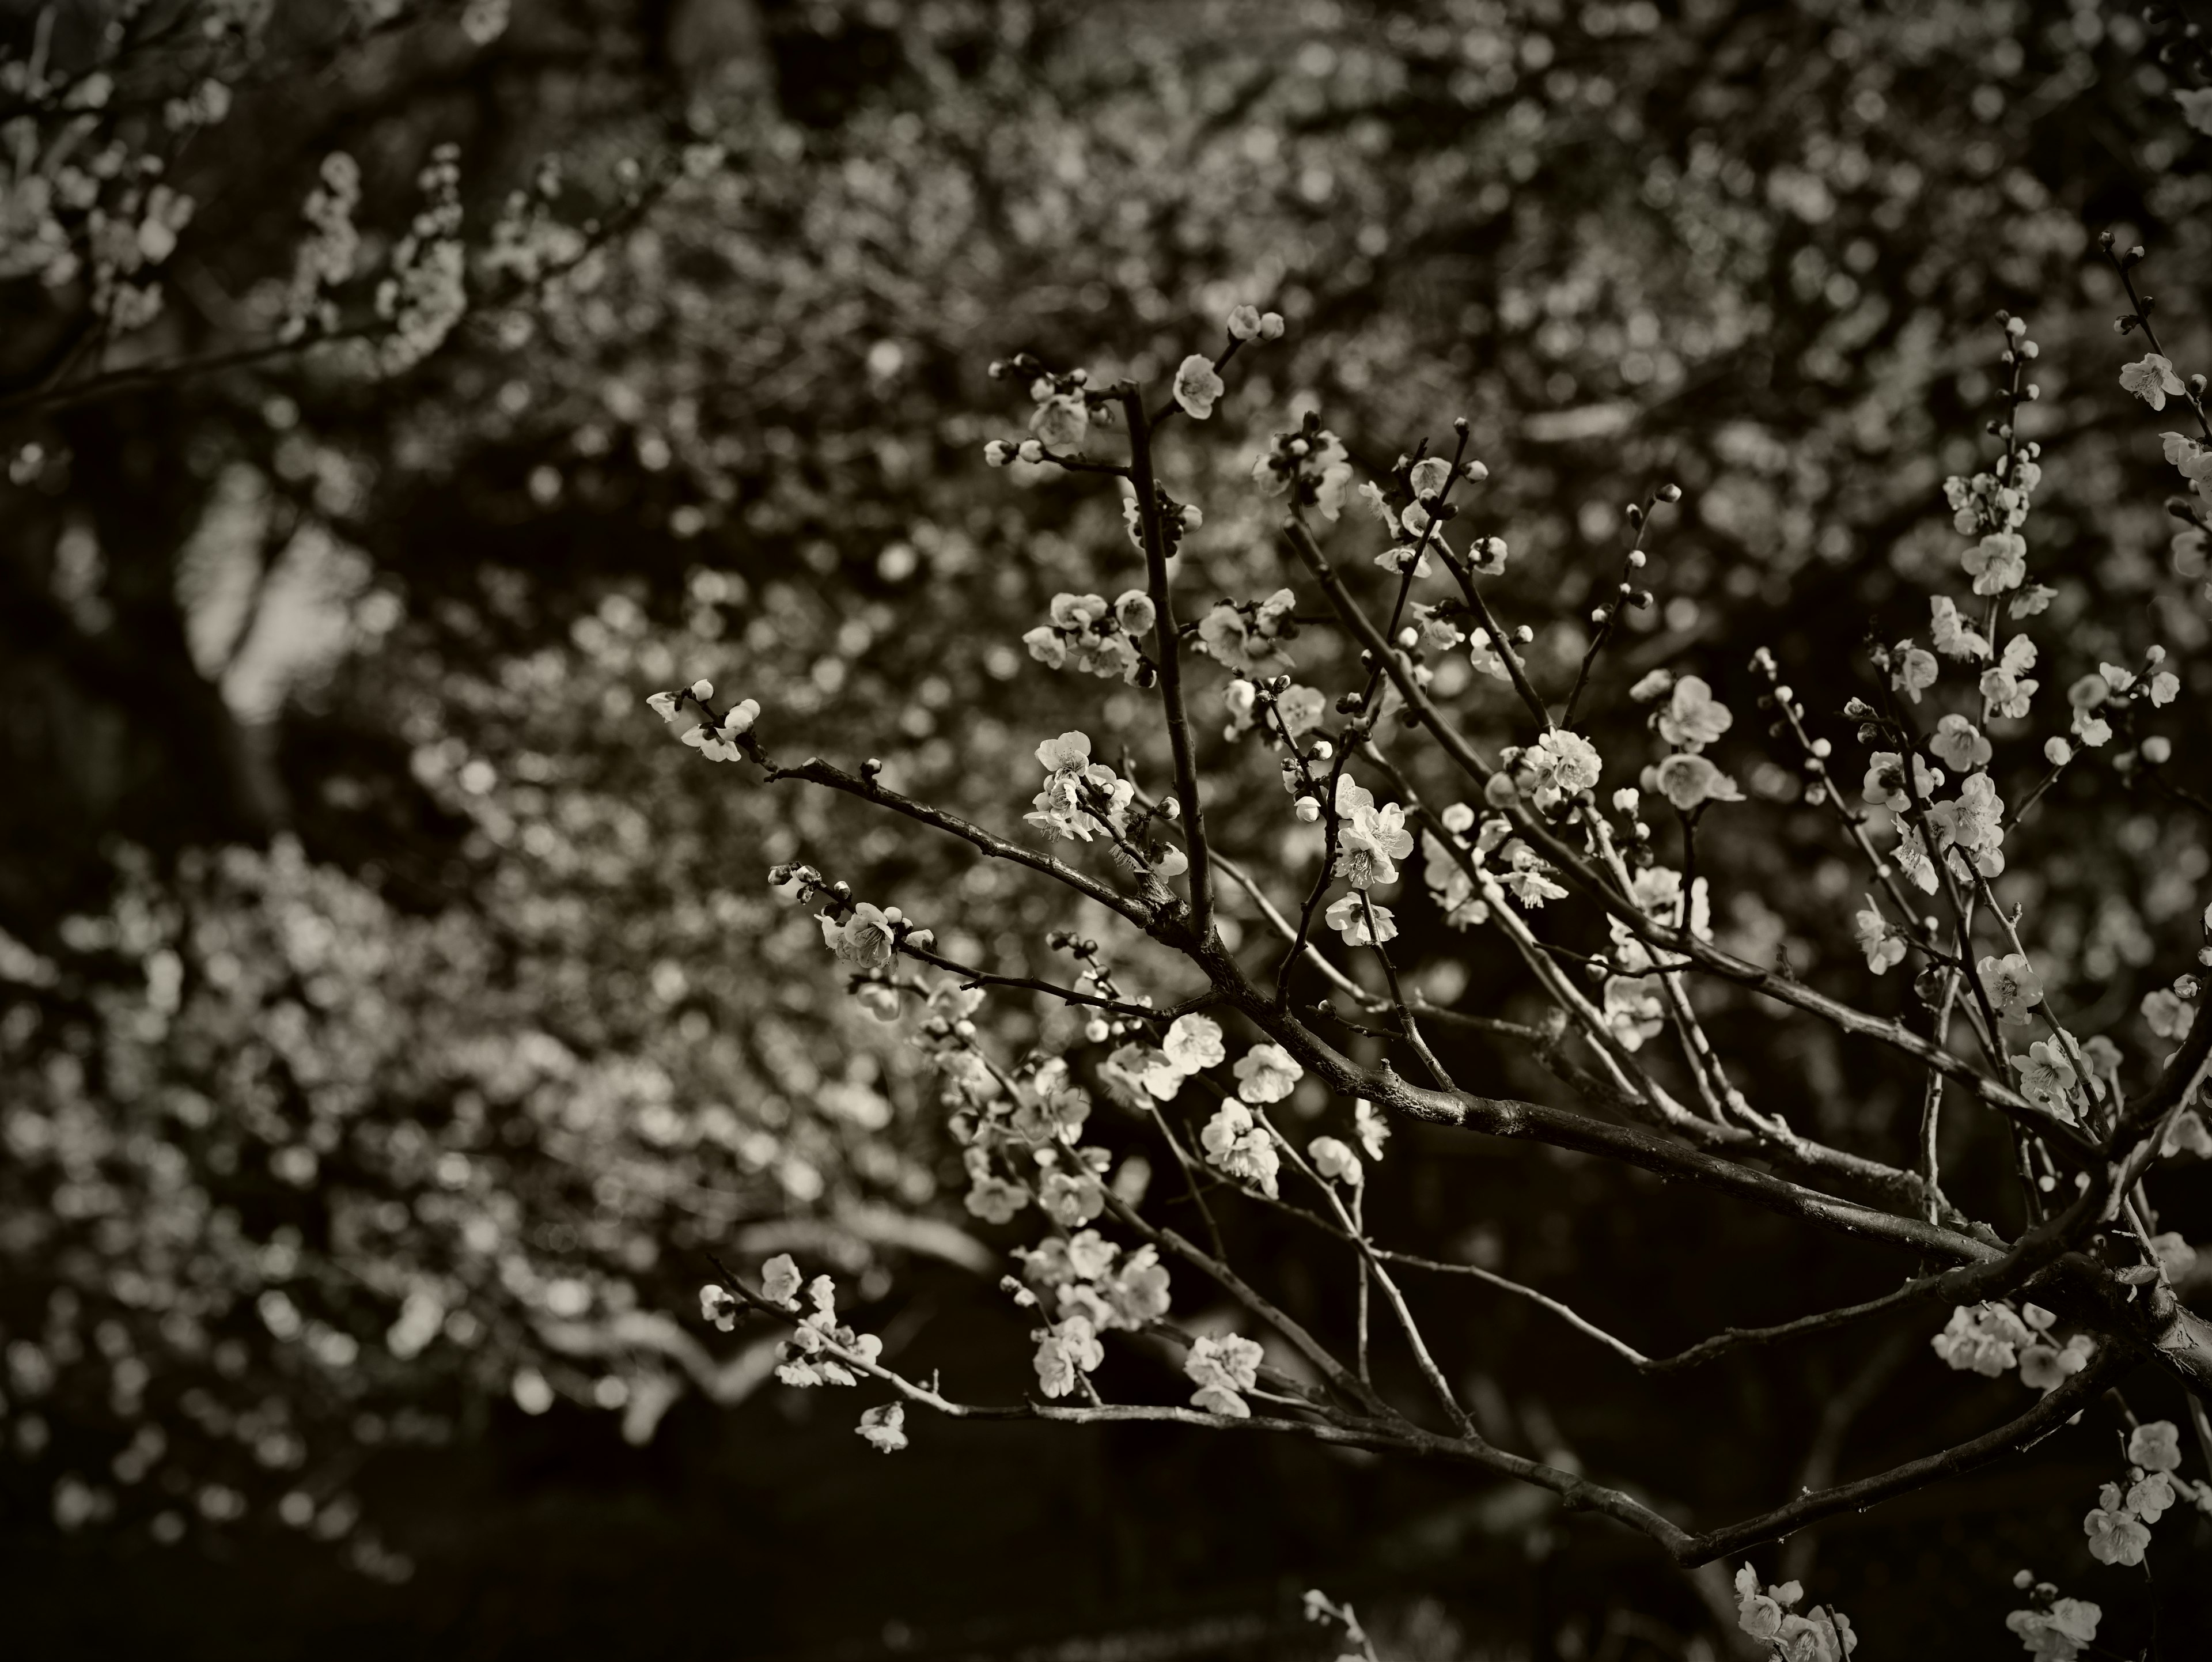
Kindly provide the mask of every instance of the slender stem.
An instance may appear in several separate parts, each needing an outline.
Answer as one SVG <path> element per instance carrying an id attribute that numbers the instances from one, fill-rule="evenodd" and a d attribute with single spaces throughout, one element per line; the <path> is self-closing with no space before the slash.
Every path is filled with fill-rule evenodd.
<path id="1" fill-rule="evenodd" d="M 1167 723 L 1188 854 L 1192 930 L 1203 941 L 1212 928 L 1207 850 L 1200 792 L 1188 722 L 1181 687 L 1180 644 L 1167 562 L 1168 551 L 1153 468 L 1150 430 L 1139 393 L 1133 388 L 1121 397 L 1129 427 L 1132 478 L 1137 491 L 1151 596 L 1155 611 L 1155 639 L 1162 701 Z"/>

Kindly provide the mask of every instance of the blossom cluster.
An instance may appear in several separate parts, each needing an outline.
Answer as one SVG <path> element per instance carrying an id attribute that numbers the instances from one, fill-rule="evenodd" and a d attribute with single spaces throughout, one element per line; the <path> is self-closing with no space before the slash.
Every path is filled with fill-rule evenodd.
<path id="1" fill-rule="evenodd" d="M 1149 685 L 1154 671 L 1137 642 L 1152 631 L 1157 616 L 1152 600 L 1144 590 L 1127 589 L 1110 605 L 1097 594 L 1058 594 L 1050 604 L 1049 622 L 1029 630 L 1022 638 L 1030 657 L 1055 671 L 1072 662 L 1078 671 L 1107 679 L 1118 678 L 1131 685 Z"/>
<path id="2" fill-rule="evenodd" d="M 2046 1394 L 2087 1366 L 2095 1347 L 2087 1334 L 2077 1333 L 2061 1344 L 2053 1331 L 2057 1319 L 2054 1313 L 2031 1302 L 2016 1308 L 2008 1300 L 1989 1300 L 1972 1307 L 1957 1306 L 1944 1330 L 1929 1342 L 1937 1356 L 1951 1368 L 1996 1378 L 2017 1366 L 2022 1382 Z"/>
<path id="3" fill-rule="evenodd" d="M 1662 669 L 1641 679 L 1631 691 L 1638 699 L 1664 699 L 1650 719 L 1652 726 L 1672 748 L 1671 753 L 1644 771 L 1639 782 L 1642 789 L 1660 794 L 1680 813 L 1689 813 L 1711 802 L 1742 801 L 1744 795 L 1735 782 L 1702 753 L 1733 726 L 1733 713 L 1714 696 L 1710 684 L 1697 675 L 1674 676 Z"/>
<path id="4" fill-rule="evenodd" d="M 1762 1592 L 1755 1569 L 1748 1563 L 1741 1566 L 1735 1579 L 1739 1629 L 1754 1640 L 1771 1645 L 1781 1662 L 1843 1662 L 1855 1653 L 1858 1641 L 1849 1617 L 1830 1606 L 1815 1605 L 1802 1615 L 1795 1609 L 1803 1598 L 1804 1588 L 1797 1580 L 1770 1585 Z"/>

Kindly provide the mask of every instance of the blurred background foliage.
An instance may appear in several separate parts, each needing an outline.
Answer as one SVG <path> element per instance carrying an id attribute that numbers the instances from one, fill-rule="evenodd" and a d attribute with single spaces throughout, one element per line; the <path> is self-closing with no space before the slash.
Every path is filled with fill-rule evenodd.
<path id="1" fill-rule="evenodd" d="M 1037 666 L 1018 638 L 1061 588 L 1113 593 L 1135 578 L 1116 502 L 1082 479 L 986 473 L 1026 411 L 983 374 L 1010 352 L 1158 380 L 1230 307 L 1272 304 L 1291 320 L 1164 452 L 1168 483 L 1207 511 L 1182 566 L 1193 600 L 1288 581 L 1250 456 L 1300 409 L 1383 467 L 1464 412 L 1491 473 L 1472 510 L 1516 550 L 1493 592 L 1537 632 L 1532 669 L 1562 685 L 1587 640 L 1582 619 L 1618 576 L 1623 504 L 1674 478 L 1636 625 L 1589 724 L 1610 758 L 1644 754 L 1624 695 L 1646 667 L 1694 668 L 1747 718 L 1769 646 L 1851 764 L 1838 711 L 1872 638 L 1920 628 L 1956 550 L 1941 479 L 1990 455 L 2000 306 L 2028 314 L 2043 348 L 2034 575 L 2057 588 L 2045 697 L 2100 658 L 2166 643 L 2188 683 L 2166 725 L 2182 788 L 2203 791 L 2204 575 L 2169 552 L 2156 424 L 2116 393 L 2118 286 L 2089 255 L 2107 225 L 2148 246 L 2168 345 L 2203 365 L 2205 143 L 2179 119 L 2160 35 L 2130 9 L 2026 0 L 1873 5 L 520 0 L 501 6 L 74 3 L 0 10 L 10 55 L 81 72 L 118 17 L 135 42 L 97 116 L 197 204 L 159 263 L 160 315 L 125 332 L 85 276 L 0 263 L 0 1576 L 25 1653 L 1248 1655 L 1309 1643 L 1285 1627 L 1297 1587 L 1319 1580 L 1377 1612 L 1394 1657 L 1727 1654 L 1713 1582 L 1513 1491 L 1303 1449 L 1139 1431 L 927 1427 L 883 1463 L 818 1403 L 757 1393 L 761 1345 L 723 1340 L 690 1314 L 711 1255 L 793 1251 L 848 1275 L 908 1371 L 1019 1382 L 1022 1325 L 991 1291 L 1000 1253 L 1024 1237 L 969 1219 L 921 1058 L 846 998 L 811 921 L 779 906 L 765 868 L 801 855 L 936 926 L 953 953 L 1042 972 L 1042 934 L 1072 922 L 1053 894 L 842 803 L 769 792 L 666 742 L 644 692 L 702 674 L 765 705 L 780 754 L 876 755 L 891 783 L 1003 825 L 1041 736 L 1081 726 L 1158 782 L 1147 700 Z M 1911 1322 L 1747 1357 L 1688 1379 L 1643 1380 L 1522 1306 L 1456 1288 L 1422 1289 L 1433 1334 L 1494 1438 L 1689 1507 L 1701 1523 L 1990 1423 L 2007 1386 L 1947 1373 Z M 1377 1172 L 1395 1245 L 1499 1267 L 1650 1349 L 1881 1289 L 1907 1268 L 1642 1175 L 1407 1127 Z M 2101 1471 L 2100 1433 L 2056 1437 L 2031 1459 L 1837 1521 L 1780 1554 L 1881 1652 L 2001 1651 L 2008 1576 L 2026 1562 L 2100 1599 L 2121 1647 L 2205 1615 L 2179 1578 L 2148 1588 L 2087 1562 L 2075 1520 Z M 2184 961 L 2208 868 L 2201 820 L 2107 769 L 2075 770 L 2016 838 L 2005 893 L 2033 917 L 2057 1007 L 2120 1038 L 2135 1078 L 2153 1058 L 2132 1011 Z M 359 161 L 364 270 L 391 258 L 437 146 L 457 145 L 471 286 L 480 296 L 536 268 L 501 262 L 486 228 L 512 192 L 553 248 L 592 249 L 514 304 L 485 302 L 422 358 L 389 374 L 335 347 L 261 353 L 324 156 Z M 1863 880 L 1786 758 L 1741 719 L 1722 751 L 1752 805 L 1710 820 L 1702 854 L 1723 938 L 1891 1008 L 1847 937 Z M 1754 1100 L 1893 1158 L 1917 1111 L 1918 1081 L 1722 990 L 1712 1028 Z M 1216 738 L 1220 679 L 1200 678 L 1221 844 L 1265 866 L 1295 855 L 1267 760 Z M 1540 1008 L 1521 969 L 1412 908 L 1406 957 L 1433 995 L 1496 1014 Z M 1256 1215 L 1231 1223 L 1294 1311 L 1338 1311 L 1314 1241 Z M 21 239 L 46 121 L 20 83 L 1 89 L 0 234 Z M 1954 1115 L 1947 1183 L 2014 1221 L 1992 1129 Z M 1551 1095 L 1527 1056 L 1462 1038 L 1454 1062 L 1478 1089 Z M 1449 665 L 1441 690 L 1481 737 L 1512 734 L 1510 694 Z M 2167 1227 L 2212 1236 L 2203 1168 L 2166 1180 Z M 221 119 L 155 114 L 210 76 L 232 89 Z M 1016 1050 L 1051 1012 L 994 1006 Z M 1345 657 L 1323 630 L 1302 642 L 1303 679 Z"/>

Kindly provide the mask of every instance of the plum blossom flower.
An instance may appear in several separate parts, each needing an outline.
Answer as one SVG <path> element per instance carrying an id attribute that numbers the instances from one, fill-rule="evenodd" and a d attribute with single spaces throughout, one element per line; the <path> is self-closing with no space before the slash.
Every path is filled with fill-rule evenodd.
<path id="1" fill-rule="evenodd" d="M 1289 669 L 1291 661 L 1277 639 L 1294 606 L 1292 593 L 1285 587 L 1267 598 L 1249 617 L 1235 605 L 1225 600 L 1216 605 L 1199 621 L 1198 641 L 1200 648 L 1237 673 L 1251 678 Z"/>
<path id="2" fill-rule="evenodd" d="M 2068 697 L 2073 710 L 2071 731 L 2084 744 L 2094 748 L 2106 744 L 2112 735 L 2110 725 L 2095 712 L 2112 697 L 2112 686 L 2103 674 L 2091 674 L 2078 679 L 2069 690 Z"/>
<path id="3" fill-rule="evenodd" d="M 1046 1175 L 1039 1187 L 1038 1202 L 1044 1212 L 1064 1228 L 1077 1228 L 1096 1218 L 1104 1209 L 1103 1187 L 1096 1173 L 1087 1170 L 1067 1171 L 1057 1168 Z"/>
<path id="4" fill-rule="evenodd" d="M 2154 352 L 2122 367 L 2118 378 L 2123 390 L 2142 399 L 2154 411 L 2163 411 L 2167 398 L 2182 396 L 2186 389 L 2168 357 Z"/>
<path id="5" fill-rule="evenodd" d="M 2014 531 L 1997 531 L 1984 535 L 1977 545 L 1966 551 L 1961 557 L 1962 567 L 1974 578 L 1973 593 L 1985 597 L 2017 587 L 2026 579 L 2026 539 Z"/>
<path id="6" fill-rule="evenodd" d="M 1950 768 L 1964 776 L 1990 761 L 1994 752 L 1991 745 L 1976 727 L 1962 715 L 1952 713 L 1941 717 L 1936 733 L 1929 740 L 1929 748 Z"/>
<path id="7" fill-rule="evenodd" d="M 2203 1117 L 2194 1110 L 2185 1110 L 2172 1123 L 2160 1146 L 2160 1155 L 2168 1156 L 2185 1151 L 2203 1159 L 2212 1159 L 2212 1129 L 2208 1129 Z"/>
<path id="8" fill-rule="evenodd" d="M 2030 1024 L 2029 1009 L 2043 999 L 2043 985 L 2039 974 L 2025 954 L 2014 953 L 2002 957 L 1984 956 L 1976 966 L 1988 995 L 2005 1025 L 2025 1026 Z"/>
<path id="9" fill-rule="evenodd" d="M 1225 1055 L 1221 1028 L 1218 1022 L 1202 1014 L 1188 1014 L 1177 1018 L 1170 1028 L 1162 1046 L 1168 1059 L 1177 1070 L 1188 1075 L 1221 1063 Z"/>
<path id="10" fill-rule="evenodd" d="M 1366 898 L 1363 892 L 1341 897 L 1327 909 L 1323 917 L 1329 926 L 1340 932 L 1347 946 L 1376 945 L 1396 938 L 1398 932 L 1391 910 Z"/>
<path id="11" fill-rule="evenodd" d="M 2131 1431 L 2126 1454 L 2130 1463 L 2154 1472 L 2170 1472 L 2179 1469 L 2182 1458 L 2178 1427 L 2172 1421 L 2160 1421 L 2141 1423 Z"/>
<path id="12" fill-rule="evenodd" d="M 818 917 L 825 941 L 838 959 L 870 971 L 887 966 L 894 953 L 895 939 L 891 926 L 898 920 L 891 914 L 867 903 L 858 903 L 844 922 L 838 922 L 825 912 Z"/>
<path id="13" fill-rule="evenodd" d="M 1932 1338 L 1931 1348 L 1949 1367 L 1996 1378 L 2017 1364 L 2019 1348 L 2033 1342 L 2033 1333 L 2008 1304 L 1986 1302 L 1977 1307 L 1957 1306 L 1943 1331 Z"/>
<path id="14" fill-rule="evenodd" d="M 1200 1132 L 1200 1141 L 1208 1161 L 1231 1177 L 1255 1184 L 1270 1199 L 1276 1197 L 1279 1156 L 1271 1135 L 1256 1122 L 1251 1109 L 1240 1100 L 1224 1101 Z"/>
<path id="15" fill-rule="evenodd" d="M 1287 1099 L 1304 1075 L 1303 1068 L 1284 1048 L 1268 1042 L 1255 1045 L 1234 1065 L 1238 1096 L 1246 1104 L 1262 1105 Z"/>
<path id="16" fill-rule="evenodd" d="M 2033 1042 L 2027 1056 L 2012 1058 L 2021 1075 L 2021 1091 L 2032 1102 L 2070 1121 L 2074 1118 L 2069 1095 L 2078 1081 L 2076 1072 L 2055 1038 Z"/>
<path id="17" fill-rule="evenodd" d="M 968 1212 L 987 1222 L 1002 1224 L 1010 1221 L 1031 1198 L 1026 1187 L 982 1171 L 970 1173 L 970 1187 L 963 1201 Z"/>
<path id="18" fill-rule="evenodd" d="M 1316 1168 L 1325 1178 L 1357 1187 L 1363 1180 L 1363 1171 L 1358 1160 L 1347 1144 L 1336 1137 L 1323 1135 L 1314 1139 L 1309 1145 L 1309 1155 Z"/>
<path id="19" fill-rule="evenodd" d="M 1783 1611 L 1781 1601 L 1774 1594 L 1784 1593 L 1793 1604 L 1802 1595 L 1802 1586 L 1793 1581 L 1763 1594 L 1754 1568 L 1747 1563 L 1741 1567 L 1734 1581 L 1738 1599 L 1740 1630 L 1755 1640 L 1771 1640 L 1779 1635 Z"/>
<path id="20" fill-rule="evenodd" d="M 902 1403 L 891 1403 L 870 1408 L 863 1413 L 856 1428 L 856 1434 L 878 1451 L 886 1453 L 902 1451 L 908 1446 L 904 1429 L 904 1409 Z"/>
<path id="21" fill-rule="evenodd" d="M 1869 971 L 1881 975 L 1905 958 L 1908 950 L 1905 940 L 1888 925 L 1870 895 L 1867 896 L 1867 906 L 1856 914 L 1854 922 L 1856 941 L 1867 957 Z"/>
<path id="22" fill-rule="evenodd" d="M 1657 976 L 1647 975 L 1636 977 L 1614 976 L 1606 982 L 1604 990 L 1604 1015 L 1608 1026 L 1626 1050 L 1638 1050 L 1646 1040 L 1657 1035 L 1664 1027 L 1665 1014 Z"/>
<path id="23" fill-rule="evenodd" d="M 1103 1361 L 1103 1349 L 1091 1320 L 1077 1314 L 1032 1334 L 1038 1342 L 1032 1363 L 1042 1393 L 1049 1398 L 1071 1395 L 1077 1390 L 1079 1375 L 1093 1372 Z"/>
<path id="24" fill-rule="evenodd" d="M 2157 989 L 2146 995 L 2140 1003 L 2141 1013 L 2154 1036 L 2163 1039 L 2177 1040 L 2186 1035 L 2193 1014 L 2188 1004 L 2170 989 Z"/>
<path id="25" fill-rule="evenodd" d="M 1031 417 L 1030 430 L 1036 440 L 1049 450 L 1064 454 L 1080 453 L 1087 437 L 1089 417 L 1085 398 L 1079 392 L 1052 394 L 1041 402 Z"/>
<path id="26" fill-rule="evenodd" d="M 1210 417 L 1216 402 L 1226 390 L 1211 360 L 1203 354 L 1191 354 L 1179 366 L 1173 383 L 1173 395 L 1176 403 L 1194 419 L 1202 420 Z"/>
<path id="27" fill-rule="evenodd" d="M 2039 681 L 2024 674 L 2035 663 L 2037 649 L 2032 639 L 2024 635 L 2015 635 L 2006 644 L 1999 663 L 1983 673 L 1978 688 L 1990 714 L 2015 719 L 2027 715 L 2032 695 L 2039 688 Z"/>
<path id="28" fill-rule="evenodd" d="M 1592 788 L 1598 782 L 1602 766 L 1599 752 L 1587 739 L 1565 728 L 1548 729 L 1520 759 L 1532 775 L 1531 791 L 1536 807 L 1545 810 L 1560 800 Z"/>
<path id="29" fill-rule="evenodd" d="M 1218 1337 L 1202 1336 L 1194 1341 L 1185 1359 L 1184 1373 L 1199 1388 L 1190 1398 L 1194 1406 L 1224 1417 L 1247 1418 L 1251 1411 L 1239 1392 L 1252 1391 L 1257 1385 L 1256 1373 L 1265 1354 L 1257 1342 L 1231 1333 Z"/>
<path id="30" fill-rule="evenodd" d="M 1946 656 L 1970 660 L 1987 657 L 1991 650 L 1989 640 L 1968 624 L 1953 600 L 1946 595 L 1931 599 L 1933 642 L 1936 650 Z"/>
<path id="31" fill-rule="evenodd" d="M 1524 843 L 1516 838 L 1505 844 L 1503 851 L 1510 868 L 1501 880 L 1504 889 L 1524 907 L 1538 908 L 1549 900 L 1564 898 L 1567 891 L 1550 878 L 1551 868 Z"/>
<path id="32" fill-rule="evenodd" d="M 1902 692 L 1916 704 L 1920 701 L 1922 693 L 1937 680 L 1940 667 L 1935 655 L 1907 640 L 1898 643 L 1892 670 L 1891 683 L 1893 689 Z"/>
<path id="33" fill-rule="evenodd" d="M 1869 757 L 1862 788 L 1862 799 L 1869 805 L 1901 813 L 1910 807 L 1913 797 L 1925 802 L 1944 784 L 1946 775 L 1939 769 L 1932 768 L 1917 753 L 1913 756 L 1914 788 L 1909 796 L 1904 783 L 1904 759 L 1899 752 L 1874 752 Z"/>
<path id="34" fill-rule="evenodd" d="M 2106 1483 L 2100 1492 L 2100 1505 L 2087 1514 L 2083 1525 L 2090 1555 L 2103 1564 L 2127 1567 L 2140 1566 L 2151 1539 L 2150 1528 L 2127 1510 L 2117 1484 Z"/>
<path id="35" fill-rule="evenodd" d="M 2028 1653 L 2039 1662 L 2075 1662 L 2094 1639 L 2102 1615 L 2100 1607 L 2091 1602 L 2063 1598 L 2055 1600 L 2047 1610 L 2020 1610 L 2007 1615 L 2007 1629 L 2019 1637 Z"/>
<path id="36" fill-rule="evenodd" d="M 738 1301 L 727 1289 L 719 1285 L 710 1283 L 700 1288 L 701 1317 L 723 1332 L 733 1331 L 740 1307 Z"/>
<path id="37" fill-rule="evenodd" d="M 787 1309 L 795 1308 L 803 1278 L 790 1254 L 778 1254 L 763 1263 L 761 1272 L 761 1294 L 765 1300 Z"/>
<path id="38" fill-rule="evenodd" d="M 2173 1479 L 2163 1470 L 2144 1473 L 2130 1484 L 2124 1501 L 2126 1509 L 2148 1525 L 2155 1524 L 2175 1502 L 2176 1495 Z"/>
<path id="39" fill-rule="evenodd" d="M 1650 782 L 1676 808 L 1686 813 L 1712 801 L 1740 801 L 1745 799 L 1736 782 L 1702 755 L 1680 752 L 1664 758 L 1654 769 Z"/>
<path id="40" fill-rule="evenodd" d="M 2003 805 L 1988 773 L 1975 773 L 1963 782 L 1957 799 L 1929 806 L 1928 820 L 1937 834 L 1939 849 L 1956 849 L 1971 860 L 1973 868 L 1985 877 L 1995 877 L 2003 871 L 2002 817 Z M 1954 870 L 1963 870 L 1954 860 Z"/>
<path id="41" fill-rule="evenodd" d="M 1668 705 L 1659 714 L 1656 721 L 1661 736 L 1670 745 L 1693 752 L 1715 741 L 1733 725 L 1732 711 L 1714 698 L 1710 685 L 1700 677 L 1687 674 L 1674 683 Z"/>
<path id="42" fill-rule="evenodd" d="M 1240 304 L 1231 309 L 1226 322 L 1226 332 L 1231 338 L 1241 342 L 1252 340 L 1259 336 L 1261 329 L 1261 315 L 1257 308 L 1249 304 Z"/>
<path id="43" fill-rule="evenodd" d="M 2053 1343 L 2047 1335 L 2041 1335 L 2019 1352 L 2019 1367 L 2022 1383 L 2047 1395 L 2068 1378 L 2085 1368 L 2094 1352 L 2094 1342 L 2087 1334 L 2075 1334 L 2063 1346 Z"/>
<path id="44" fill-rule="evenodd" d="M 1358 890 L 1397 882 L 1399 874 L 1395 861 L 1411 855 L 1415 839 L 1405 826 L 1402 807 L 1394 802 L 1376 810 L 1372 795 L 1345 774 L 1339 776 L 1335 807 L 1340 819 L 1339 855 L 1334 872 Z"/>
<path id="45" fill-rule="evenodd" d="M 1387 1121 L 1366 1098 L 1355 1099 L 1354 1111 L 1356 1134 L 1369 1160 L 1381 1161 L 1390 1129 Z"/>

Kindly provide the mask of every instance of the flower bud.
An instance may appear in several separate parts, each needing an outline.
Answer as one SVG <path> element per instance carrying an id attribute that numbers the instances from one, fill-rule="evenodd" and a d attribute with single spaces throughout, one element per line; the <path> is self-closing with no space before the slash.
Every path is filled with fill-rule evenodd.
<path id="1" fill-rule="evenodd" d="M 2161 765 L 2171 759 L 2172 746 L 2170 740 L 2161 735 L 2154 735 L 2144 739 L 2141 747 L 2143 759 L 2153 765 Z"/>
<path id="2" fill-rule="evenodd" d="M 1486 782 L 1484 792 L 1486 801 L 1493 807 L 1503 808 L 1512 807 L 1519 801 L 1519 791 L 1513 779 L 1506 773 L 1500 771 L 1495 774 Z"/>
<path id="3" fill-rule="evenodd" d="M 1042 461 L 1044 458 L 1044 451 L 1042 443 L 1034 438 L 1022 441 L 1017 453 L 1020 460 L 1032 464 Z"/>
<path id="4" fill-rule="evenodd" d="M 1481 483 L 1489 477 L 1489 470 L 1482 461 L 1478 460 L 1467 462 L 1462 471 L 1465 478 L 1473 483 Z"/>
<path id="5" fill-rule="evenodd" d="M 701 679 L 694 682 L 690 689 L 690 697 L 702 703 L 713 697 L 714 685 L 710 680 Z"/>
<path id="6" fill-rule="evenodd" d="M 1683 494 L 1679 485 L 1670 482 L 1662 486 L 1656 493 L 1657 500 L 1669 503 L 1680 502 Z"/>
<path id="7" fill-rule="evenodd" d="M 2046 741 L 2044 750 L 2045 759 L 2055 768 L 2063 767 L 2070 761 L 2073 753 L 2069 743 L 2063 737 L 2053 736 Z"/>
<path id="8" fill-rule="evenodd" d="M 1301 823 L 1310 824 L 1316 823 L 1321 816 L 1321 805 L 1317 800 L 1309 795 L 1301 795 L 1293 805 L 1294 814 Z"/>

